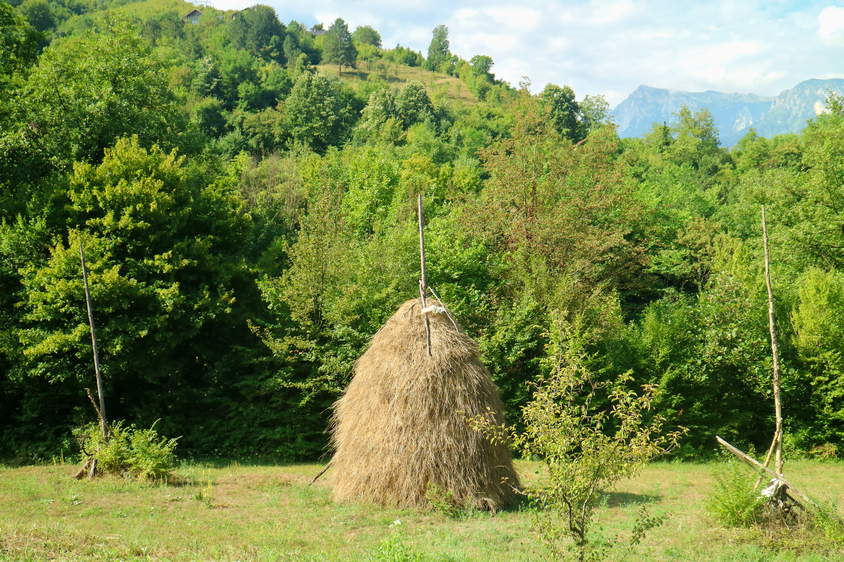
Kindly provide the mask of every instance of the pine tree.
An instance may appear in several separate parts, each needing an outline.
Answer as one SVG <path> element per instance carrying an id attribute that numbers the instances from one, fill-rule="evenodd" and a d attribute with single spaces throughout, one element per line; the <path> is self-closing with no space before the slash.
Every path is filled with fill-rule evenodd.
<path id="1" fill-rule="evenodd" d="M 342 76 L 342 66 L 356 68 L 357 51 L 353 43 L 351 34 L 346 23 L 341 18 L 337 18 L 331 26 L 325 36 L 323 54 L 326 61 L 330 63 L 338 63 L 338 74 Z"/>

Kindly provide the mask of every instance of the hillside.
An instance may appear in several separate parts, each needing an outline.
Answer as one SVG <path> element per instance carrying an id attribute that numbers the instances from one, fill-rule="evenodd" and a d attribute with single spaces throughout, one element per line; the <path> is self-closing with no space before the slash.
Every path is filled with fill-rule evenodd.
<path id="1" fill-rule="evenodd" d="M 805 125 L 806 120 L 815 117 L 822 109 L 829 91 L 844 95 L 844 79 L 812 80 L 805 81 L 775 97 L 765 97 L 752 94 L 724 93 L 711 91 L 701 92 L 689 92 L 641 86 L 613 110 L 612 115 L 619 126 L 618 131 L 622 137 L 637 137 L 648 132 L 653 123 L 672 123 L 674 115 L 683 105 L 696 112 L 707 107 L 712 114 L 720 135 L 721 144 L 728 147 L 737 143 L 753 126 L 759 135 L 769 138 L 779 134 L 800 132 Z"/>
<path id="2" fill-rule="evenodd" d="M 366 61 L 360 62 L 357 69 L 344 69 L 340 79 L 354 90 L 358 90 L 364 82 L 384 81 L 392 86 L 400 86 L 411 81 L 416 81 L 425 85 L 432 100 L 436 101 L 445 98 L 451 101 L 471 106 L 480 102 L 460 78 L 426 70 L 420 67 L 414 67 L 380 60 L 374 63 Z M 320 73 L 330 76 L 338 76 L 337 66 L 321 64 L 316 67 Z"/>

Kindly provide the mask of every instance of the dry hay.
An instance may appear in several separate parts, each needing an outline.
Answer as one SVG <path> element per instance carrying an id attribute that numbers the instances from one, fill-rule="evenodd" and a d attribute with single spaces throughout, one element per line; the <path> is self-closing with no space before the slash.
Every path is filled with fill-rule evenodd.
<path id="1" fill-rule="evenodd" d="M 373 338 L 370 346 L 355 364 L 355 374 L 344 396 L 335 403 L 332 424 L 334 499 L 340 501 L 367 499 L 383 505 L 420 506 L 427 504 L 426 493 L 429 483 L 453 494 L 454 499 L 473 507 L 496 510 L 509 504 L 516 498 L 512 486 L 519 486 L 507 444 L 493 444 L 468 425 L 466 417 L 484 414 L 500 425 L 504 421 L 502 401 L 489 373 L 480 360 L 477 344 L 466 334 L 458 330 L 444 309 L 429 314 L 432 356 L 427 355 L 425 322 L 420 299 L 405 302 Z"/>

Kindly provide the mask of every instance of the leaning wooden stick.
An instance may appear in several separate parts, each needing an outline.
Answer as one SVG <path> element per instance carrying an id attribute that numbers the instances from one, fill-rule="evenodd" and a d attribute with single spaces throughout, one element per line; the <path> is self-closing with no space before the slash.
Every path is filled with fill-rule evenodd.
<path id="1" fill-rule="evenodd" d="M 329 461 L 329 463 L 311 480 L 308 485 L 309 486 L 313 485 L 319 477 L 323 475 L 331 466 L 333 461 Z"/>
<path id="2" fill-rule="evenodd" d="M 796 489 L 782 474 L 778 474 L 744 453 L 718 436 L 716 436 L 717 441 L 728 450 L 741 460 L 752 467 L 759 469 L 763 471 L 770 476 L 786 485 L 790 491 L 794 492 L 798 497 L 796 499 L 802 504 L 808 504 L 817 507 L 816 503 L 803 493 Z"/>
<path id="3" fill-rule="evenodd" d="M 99 398 L 99 408 L 97 412 L 100 417 L 101 428 L 104 439 L 108 437 L 108 427 L 106 421 L 106 414 L 102 381 L 99 364 L 97 345 L 91 300 L 84 254 L 83 247 L 80 242 L 80 253 L 84 285 L 89 322 L 92 340 L 95 370 L 98 394 Z"/>
<path id="4" fill-rule="evenodd" d="M 93 397 L 89 388 L 84 388 L 94 408 L 97 413 L 101 423 L 101 427 L 105 426 L 107 429 L 107 423 L 104 416 L 96 402 Z"/>

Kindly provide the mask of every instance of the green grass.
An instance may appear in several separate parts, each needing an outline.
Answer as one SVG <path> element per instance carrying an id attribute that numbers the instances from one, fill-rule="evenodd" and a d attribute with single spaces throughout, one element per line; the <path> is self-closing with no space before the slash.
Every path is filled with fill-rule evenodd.
<path id="1" fill-rule="evenodd" d="M 276 466 L 249 466 L 236 463 L 226 464 L 183 463 L 169 484 L 156 485 L 115 477 L 78 481 L 71 478 L 77 466 L 66 464 L 14 468 L 0 466 L 0 560 L 100 560 L 137 559 L 178 560 L 367 560 L 400 544 L 405 552 L 422 555 L 423 560 L 545 560 L 545 551 L 530 529 L 531 515 L 517 510 L 495 514 L 471 513 L 455 520 L 433 512 L 382 508 L 365 504 L 335 504 L 330 500 L 331 470 L 311 487 L 306 485 L 322 466 L 315 464 Z M 844 560 L 844 547 L 823 550 L 799 532 L 721 529 L 705 511 L 704 501 L 712 486 L 712 464 L 653 464 L 634 480 L 622 482 L 619 490 L 609 495 L 598 514 L 608 536 L 629 528 L 641 503 L 646 503 L 652 513 L 670 512 L 670 521 L 650 535 L 626 560 Z M 844 464 L 801 461 L 790 464 L 786 475 L 811 494 L 823 499 L 844 505 Z M 522 461 L 516 467 L 525 480 L 538 478 L 542 464 Z"/>

